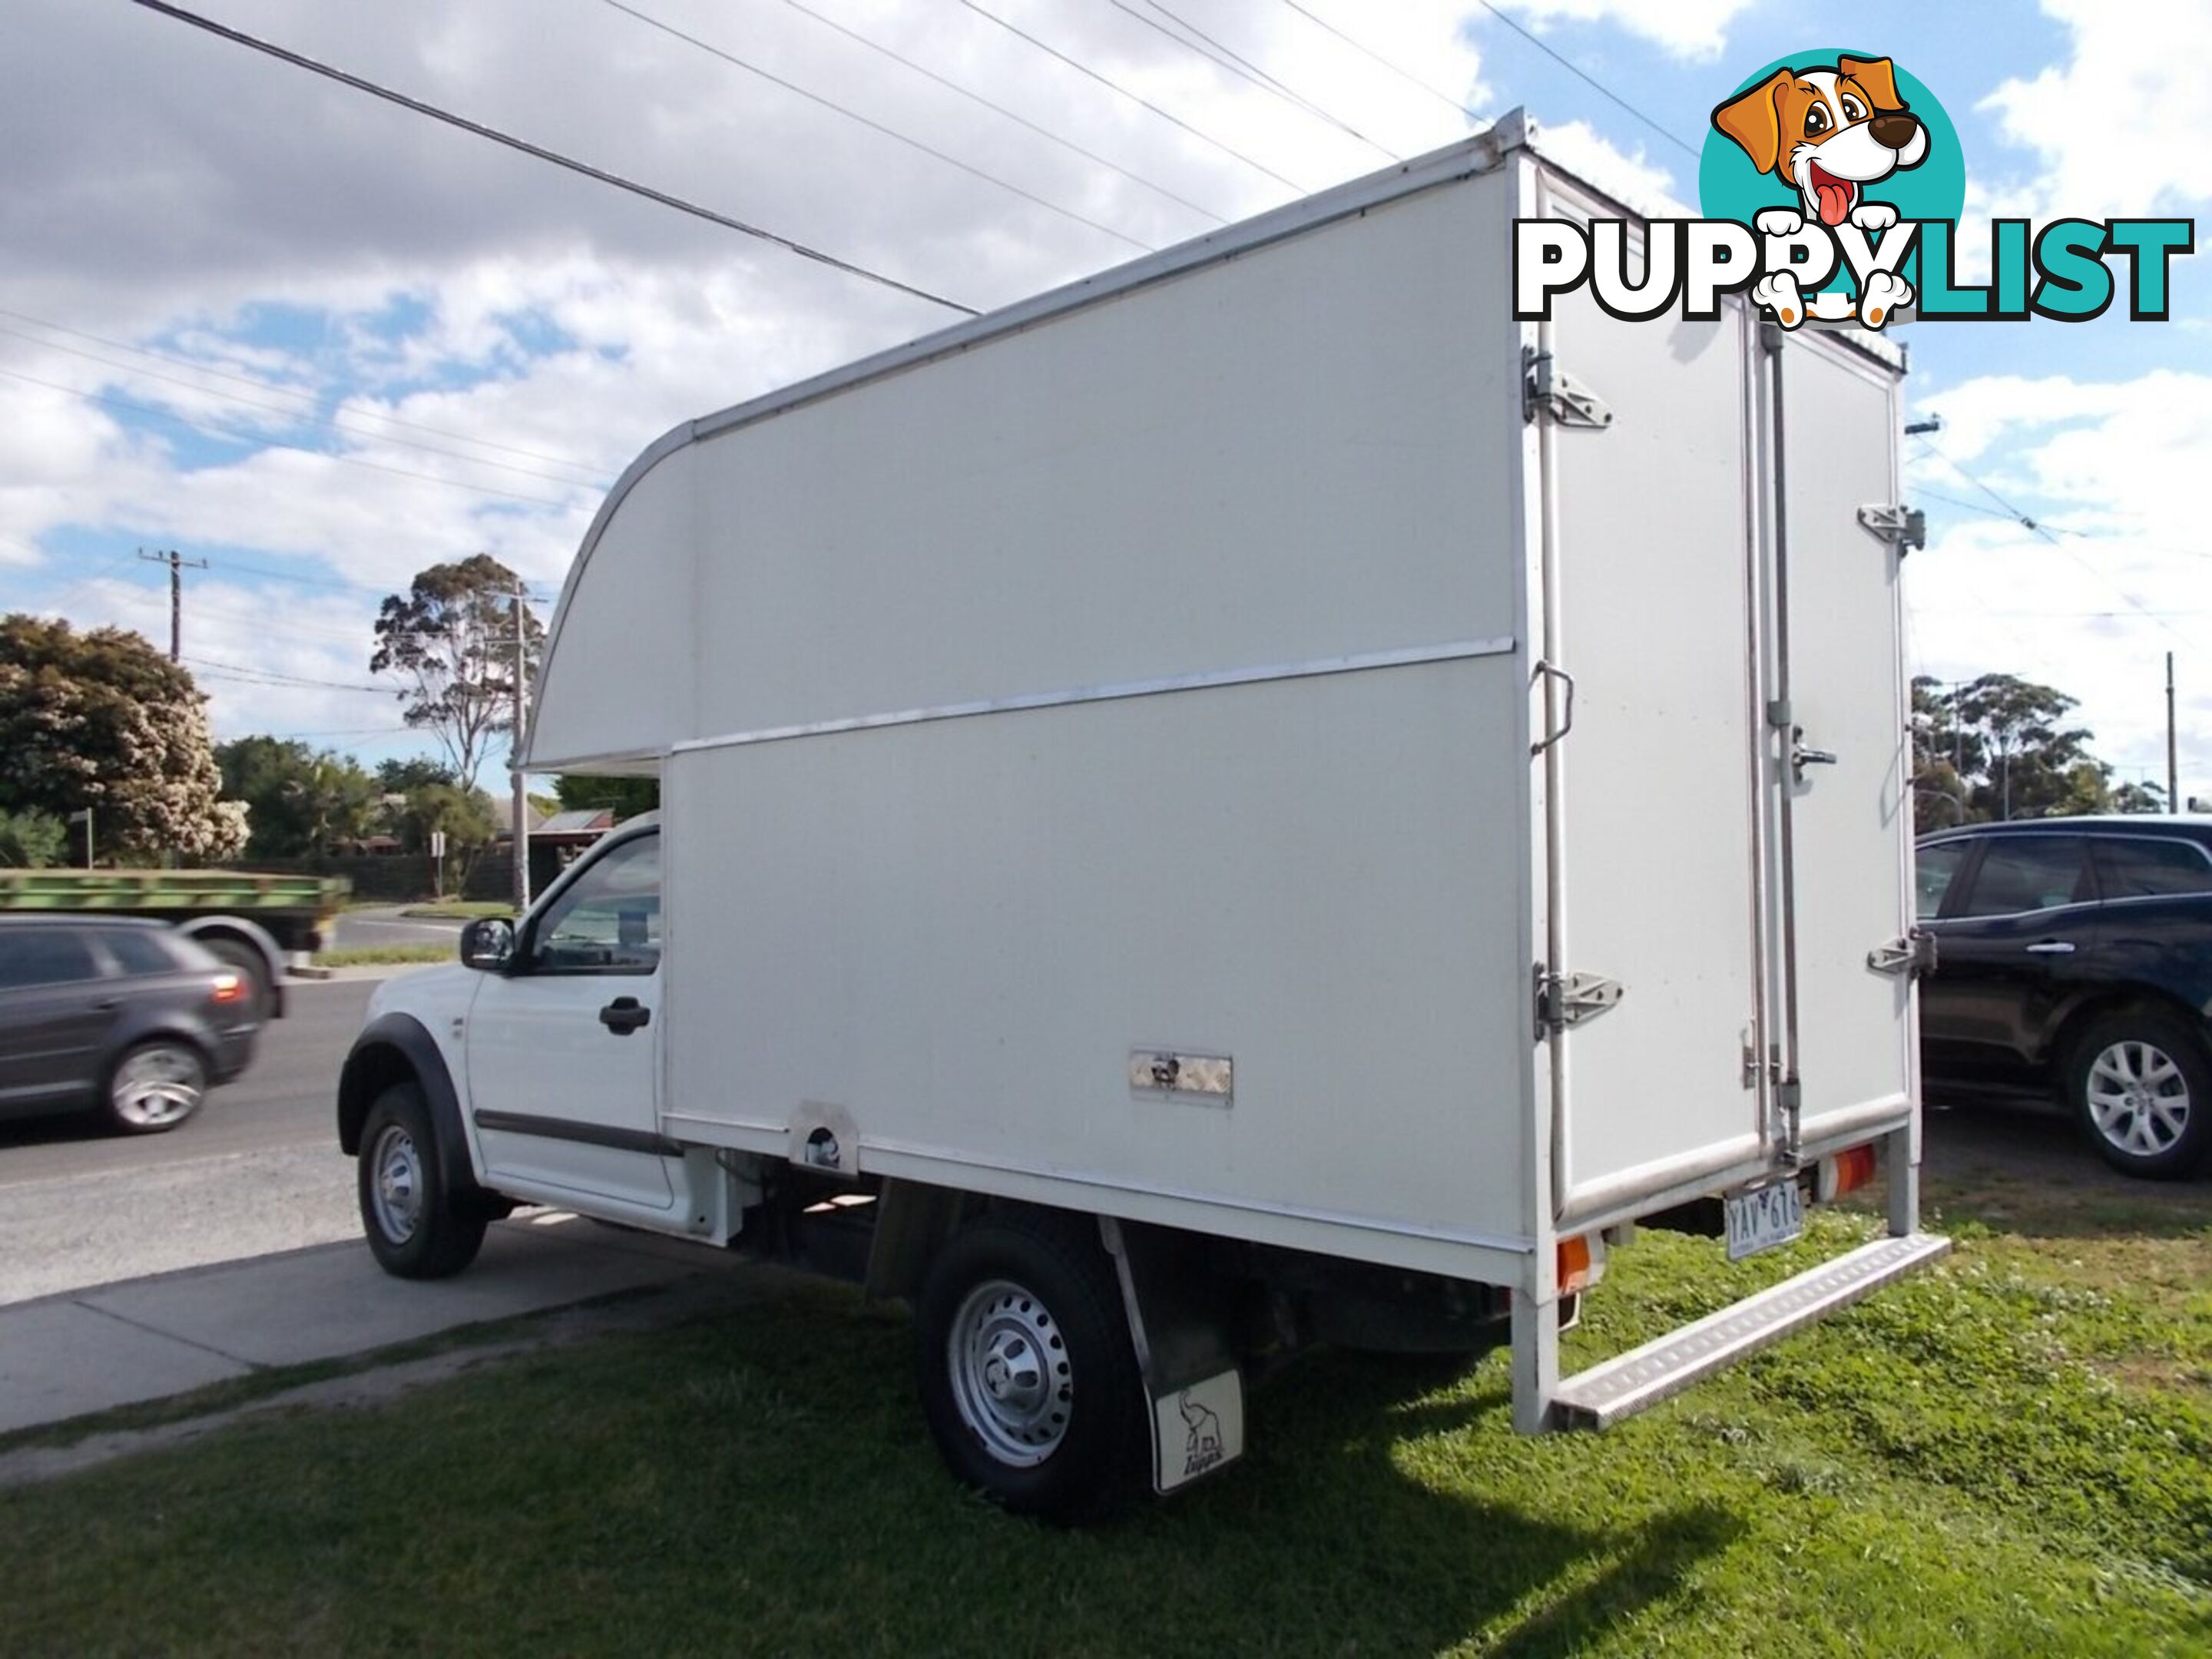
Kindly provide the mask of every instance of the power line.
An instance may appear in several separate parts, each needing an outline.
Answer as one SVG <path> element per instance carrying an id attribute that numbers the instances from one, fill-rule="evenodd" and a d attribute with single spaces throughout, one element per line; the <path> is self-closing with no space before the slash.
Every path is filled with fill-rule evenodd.
<path id="1" fill-rule="evenodd" d="M 1488 1 L 1478 0 L 1485 11 L 1542 53 L 1561 65 L 1625 112 L 1694 158 L 1702 160 L 1700 150 L 1616 93 Z"/>
<path id="2" fill-rule="evenodd" d="M 605 479 L 580 481 L 381 432 L 367 431 L 337 416 L 295 410 L 191 382 L 183 378 L 125 363 L 0 325 L 0 335 L 23 340 L 46 349 L 68 354 L 131 374 L 179 386 L 206 397 L 218 398 L 281 416 L 286 420 L 316 425 L 459 460 L 469 465 L 504 471 L 570 487 L 605 488 Z"/>
<path id="3" fill-rule="evenodd" d="M 1224 154 L 1304 196 L 1309 188 L 1196 127 L 1068 54 L 1062 52 L 971 0 L 957 0 L 962 6 L 1032 46 Z"/>
<path id="4" fill-rule="evenodd" d="M 394 696 L 401 694 L 401 687 L 365 685 L 287 675 L 203 658 L 186 656 L 181 660 L 210 671 L 211 678 L 284 688 L 336 690 Z"/>
<path id="5" fill-rule="evenodd" d="M 721 227 L 775 245 L 802 258 L 940 307 L 970 316 L 981 314 L 973 308 L 760 227 L 702 206 L 497 130 L 161 0 L 130 0 L 130 3 L 473 135 Z"/>
<path id="6" fill-rule="evenodd" d="M 1225 68 L 1294 108 L 1344 132 L 1393 161 L 1404 159 L 1297 93 L 1155 0 L 1147 0 L 1155 9 L 1196 38 L 1195 41 L 1178 33 L 1158 21 L 1138 10 L 1126 0 L 1109 0 L 1113 7 L 1218 68 Z M 1210 52 L 1196 42 L 1213 48 Z"/>
<path id="7" fill-rule="evenodd" d="M 2212 558 L 2212 550 L 2177 547 L 2171 544 L 2144 540 L 2128 532 L 2115 531 L 2091 531 L 2033 520 L 2027 527 L 2083 539 L 2110 539 L 2124 541 L 2130 547 L 2178 556 L 2201 559 Z M 1913 499 L 1936 501 L 1965 511 L 2021 524 L 2021 516 L 2015 510 L 1990 507 L 1922 488 L 1914 489 Z"/>
<path id="8" fill-rule="evenodd" d="M 319 404 L 321 395 L 303 388 L 288 386 L 200 363 L 186 357 L 146 346 L 132 344 L 0 307 L 0 316 L 134 355 L 150 357 L 190 369 L 200 374 L 239 384 L 274 395 L 296 398 Z M 369 417 L 386 423 L 584 472 L 599 481 L 608 476 L 605 469 L 566 458 L 489 441 L 385 413 Z"/>
<path id="9" fill-rule="evenodd" d="M 601 0 L 608 7 L 805 100 L 1030 203 L 1142 252 L 1158 252 L 1154 246 L 1053 201 L 777 75 L 704 40 L 635 8 L 623 0 Z"/>
<path id="10" fill-rule="evenodd" d="M 1322 17 L 1296 0 L 1282 0 L 1285 6 L 1421 91 L 1425 91 L 1473 121 L 1481 122 L 1485 118 L 1460 100 L 1407 70 Z"/>
<path id="11" fill-rule="evenodd" d="M 798 0 L 782 0 L 786 5 L 866 48 L 888 58 L 922 76 L 994 112 L 1055 144 L 1104 167 L 1219 225 L 1229 222 L 1224 217 L 1161 185 L 1090 149 L 878 42 Z"/>
<path id="12" fill-rule="evenodd" d="M 236 433 L 160 408 L 64 385 L 0 367 L 0 375 L 67 394 L 94 403 L 171 422 L 228 441 L 258 443 L 262 453 L 274 449 L 397 476 L 418 479 L 475 493 L 535 505 L 566 509 L 571 503 L 527 495 L 348 456 L 276 441 L 242 438 Z"/>
<path id="13" fill-rule="evenodd" d="M 2196 644 L 2195 641 L 2172 626 L 2165 617 L 2148 608 L 2111 578 L 2062 542 L 2058 537 L 1952 459 L 1924 436 L 1917 440 L 1924 448 L 2016 520 L 2018 523 L 2054 546 L 2101 582 L 2135 611 L 2185 643 Z"/>

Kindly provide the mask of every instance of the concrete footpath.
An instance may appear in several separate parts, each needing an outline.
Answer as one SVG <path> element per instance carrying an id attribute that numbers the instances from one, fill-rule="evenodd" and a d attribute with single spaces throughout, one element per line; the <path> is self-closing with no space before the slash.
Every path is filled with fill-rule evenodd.
<path id="1" fill-rule="evenodd" d="M 452 1279 L 410 1283 L 386 1275 L 358 1239 L 88 1288 L 0 1308 L 0 1434 L 176 1395 L 265 1370 L 361 1355 L 465 1326 L 555 1310 L 611 1294 L 723 1279 L 738 1300 L 746 1266 L 723 1254 L 645 1234 L 611 1230 L 556 1212 L 538 1212 L 494 1224 L 476 1264 Z"/>

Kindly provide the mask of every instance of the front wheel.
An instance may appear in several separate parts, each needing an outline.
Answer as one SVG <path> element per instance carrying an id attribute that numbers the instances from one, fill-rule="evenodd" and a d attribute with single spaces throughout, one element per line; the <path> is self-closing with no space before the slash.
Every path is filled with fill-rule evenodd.
<path id="1" fill-rule="evenodd" d="M 448 1277 L 467 1267 L 479 1252 L 488 1223 L 481 1209 L 469 1203 L 467 1174 L 445 1169 L 429 1114 L 416 1085 L 406 1082 L 388 1087 L 373 1103 L 364 1123 L 357 1162 L 358 1195 L 364 1231 L 372 1252 L 386 1272 L 408 1279 Z"/>
<path id="2" fill-rule="evenodd" d="M 1012 1512 L 1070 1525 L 1108 1512 L 1127 1493 L 1149 1453 L 1141 1389 L 1112 1264 L 1093 1232 L 1075 1217 L 1007 1212 L 986 1217 L 954 1237 L 931 1266 L 916 1306 L 917 1381 L 925 1416 L 944 1459 L 956 1474 Z"/>
<path id="3" fill-rule="evenodd" d="M 2189 1031 L 2166 1015 L 2147 1012 L 2113 1015 L 2095 1023 L 2075 1044 L 2066 1077 L 2067 1101 L 2102 1157 L 2123 1173 L 2147 1178 L 2179 1178 L 2196 1170 L 2212 1146 L 2212 1073 L 2203 1048 Z"/>

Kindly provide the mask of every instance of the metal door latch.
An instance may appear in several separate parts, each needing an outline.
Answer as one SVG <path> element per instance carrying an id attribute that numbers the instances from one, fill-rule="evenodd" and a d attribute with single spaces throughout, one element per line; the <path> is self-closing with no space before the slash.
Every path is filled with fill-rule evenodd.
<path id="1" fill-rule="evenodd" d="M 1861 506 L 1856 514 L 1860 526 L 1875 537 L 1899 547 L 1900 556 L 1926 545 L 1926 523 L 1924 511 L 1899 504 L 1877 503 Z"/>
<path id="2" fill-rule="evenodd" d="M 1932 933 L 1915 928 L 1901 938 L 1887 942 L 1867 953 L 1867 967 L 1874 972 L 1893 975 L 1922 976 L 1935 970 L 1937 962 L 1937 940 Z"/>
<path id="3" fill-rule="evenodd" d="M 1623 984 L 1593 974 L 1553 974 L 1540 963 L 1534 970 L 1536 1036 L 1540 1038 L 1584 1023 L 1616 1006 L 1626 993 Z"/>
<path id="4" fill-rule="evenodd" d="M 1614 416 L 1605 403 L 1586 386 L 1571 378 L 1551 353 L 1523 346 L 1523 422 L 1533 422 L 1540 414 L 1548 415 L 1560 424 L 1601 430 L 1612 425 Z"/>
<path id="5" fill-rule="evenodd" d="M 1805 768 L 1811 765 L 1833 765 L 1838 763 L 1838 757 L 1835 752 L 1808 746 L 1802 743 L 1803 731 L 1802 726 L 1792 726 L 1791 762 L 1794 781 L 1803 783 Z"/>
<path id="6" fill-rule="evenodd" d="M 1556 730 L 1530 745 L 1531 757 L 1540 756 L 1568 735 L 1571 729 L 1574 717 L 1575 681 L 1571 673 L 1547 660 L 1538 660 L 1532 672 L 1531 686 L 1547 677 L 1557 681 L 1564 687 L 1564 704 L 1560 724 Z"/>

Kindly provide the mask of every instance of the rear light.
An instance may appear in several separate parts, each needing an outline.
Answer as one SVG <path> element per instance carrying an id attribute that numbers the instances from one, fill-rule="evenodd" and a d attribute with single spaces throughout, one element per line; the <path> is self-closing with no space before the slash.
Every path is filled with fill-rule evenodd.
<path id="1" fill-rule="evenodd" d="M 1597 1283 L 1603 1277 L 1605 1255 L 1602 1243 L 1589 1235 L 1560 1239 L 1557 1247 L 1557 1289 L 1561 1297 L 1577 1293 Z"/>
<path id="2" fill-rule="evenodd" d="M 235 973 L 223 972 L 215 975 L 211 1000 L 216 1005 L 226 1005 L 243 1002 L 246 999 L 246 989 L 241 977 Z"/>
<path id="3" fill-rule="evenodd" d="M 1876 1148 L 1870 1143 L 1844 1150 L 1819 1161 L 1815 1182 L 1815 1200 L 1825 1204 L 1865 1186 L 1875 1179 L 1878 1167 Z"/>

